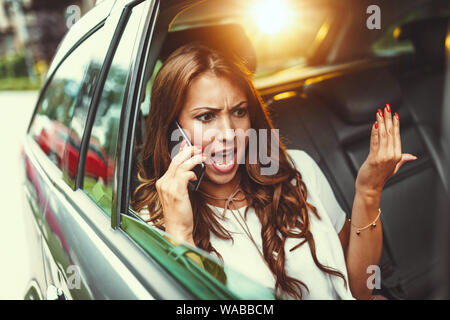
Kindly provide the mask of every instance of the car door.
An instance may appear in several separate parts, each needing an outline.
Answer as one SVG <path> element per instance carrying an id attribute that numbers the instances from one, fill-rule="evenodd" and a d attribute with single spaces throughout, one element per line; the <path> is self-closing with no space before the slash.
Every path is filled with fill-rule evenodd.
<path id="1" fill-rule="evenodd" d="M 97 187 L 92 194 L 85 190 L 77 184 L 77 176 L 83 176 L 85 168 L 89 176 L 98 176 L 104 181 L 113 175 L 115 148 L 111 146 L 106 153 L 98 143 L 83 144 L 83 141 L 89 141 L 89 133 L 85 136 L 84 130 L 94 118 L 98 102 L 105 98 L 119 113 L 124 94 L 102 96 L 103 85 L 110 86 L 114 84 L 118 87 L 126 85 L 127 75 L 113 72 L 116 60 L 131 62 L 136 35 L 141 27 L 140 20 L 143 13 L 147 10 L 152 10 L 153 1 L 117 1 L 108 18 L 98 24 L 76 42 L 59 64 L 45 86 L 33 118 L 25 149 L 33 171 L 38 171 L 35 186 L 42 186 L 38 198 L 39 223 L 43 238 L 42 248 L 45 268 L 45 283 L 43 291 L 55 298 L 77 299 L 134 298 L 152 298 L 116 255 L 114 251 L 114 232 L 109 215 L 88 195 L 98 195 Z M 124 49 L 117 51 L 117 45 L 120 41 Z M 119 121 L 116 111 L 115 121 Z"/>

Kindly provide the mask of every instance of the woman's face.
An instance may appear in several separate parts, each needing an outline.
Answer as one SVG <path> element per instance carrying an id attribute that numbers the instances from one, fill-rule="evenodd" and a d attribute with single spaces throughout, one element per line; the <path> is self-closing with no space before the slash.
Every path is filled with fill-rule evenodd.
<path id="1" fill-rule="evenodd" d="M 218 77 L 212 73 L 208 72 L 197 77 L 192 81 L 187 93 L 186 100 L 178 119 L 181 126 L 190 135 L 193 145 L 203 145 L 205 153 L 209 156 L 206 165 L 205 177 L 212 182 L 218 184 L 226 184 L 234 178 L 238 169 L 239 163 L 243 163 L 243 159 L 248 139 L 240 134 L 247 131 L 250 127 L 250 121 L 247 98 L 244 92 L 232 82 L 224 77 Z"/>

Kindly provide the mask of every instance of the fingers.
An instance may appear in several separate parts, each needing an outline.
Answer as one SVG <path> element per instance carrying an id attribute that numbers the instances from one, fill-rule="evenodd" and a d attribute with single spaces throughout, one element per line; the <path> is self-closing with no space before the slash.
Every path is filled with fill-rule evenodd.
<path id="1" fill-rule="evenodd" d="M 379 151 L 381 156 L 391 159 L 392 158 L 398 161 L 400 160 L 401 150 L 401 145 L 397 142 L 400 140 L 400 136 L 398 123 L 398 119 L 392 117 L 392 112 L 389 104 L 386 104 L 384 111 L 378 110 L 377 115 L 377 119 L 379 130 L 378 129 L 379 147 L 380 145 Z"/>
<path id="2" fill-rule="evenodd" d="M 407 153 L 403 153 L 401 159 L 401 161 L 406 162 L 416 160 L 418 159 L 417 156 Z"/>
<path id="3" fill-rule="evenodd" d="M 377 117 L 378 129 L 379 149 L 380 152 L 385 152 L 383 151 L 387 150 L 388 145 L 388 141 L 385 123 L 383 113 L 380 108 L 379 110 L 378 108 Z"/>
<path id="4" fill-rule="evenodd" d="M 399 117 L 397 113 L 395 113 L 393 118 L 394 134 L 394 149 L 395 159 L 399 162 L 402 157 L 401 137 L 400 135 L 400 124 Z"/>
<path id="5" fill-rule="evenodd" d="M 386 130 L 388 148 L 388 152 L 389 156 L 393 156 L 394 154 L 394 126 L 392 120 L 392 115 L 390 107 L 389 103 L 388 105 L 387 103 L 384 109 L 384 119 Z"/>
<path id="6" fill-rule="evenodd" d="M 372 126 L 370 142 L 370 152 L 372 153 L 376 153 L 378 150 L 379 146 L 378 127 L 378 123 L 376 120 L 375 122 Z"/>
<path id="7" fill-rule="evenodd" d="M 207 158 L 207 155 L 205 154 L 197 154 L 192 157 L 188 159 L 178 166 L 177 171 L 181 171 L 181 172 L 185 171 L 189 171 L 193 169 L 196 165 L 201 163 L 202 162 L 206 162 Z"/>
<path id="8" fill-rule="evenodd" d="M 401 159 L 397 164 L 396 166 L 393 174 L 396 174 L 401 167 L 401 166 L 407 162 L 414 161 L 418 159 L 417 157 L 413 155 L 408 153 L 405 153 L 401 155 Z"/>
<path id="9" fill-rule="evenodd" d="M 397 173 L 401 166 L 407 162 L 417 160 L 417 157 L 408 153 L 402 153 L 400 130 L 400 124 L 399 115 L 396 113 L 393 114 L 389 104 L 386 104 L 384 111 L 378 109 L 375 122 L 372 126 L 370 144 L 370 152 L 373 156 L 372 159 L 381 171 L 385 170 L 388 178 Z"/>
<path id="10" fill-rule="evenodd" d="M 194 181 L 198 179 L 195 173 L 191 170 L 198 164 L 202 162 L 206 161 L 206 154 L 197 154 L 187 160 L 178 166 L 174 175 L 172 181 L 173 190 L 182 190 L 180 189 L 186 190 L 187 185 L 189 181 Z"/>
<path id="11" fill-rule="evenodd" d="M 188 171 L 184 172 L 181 176 L 182 177 L 184 181 L 188 182 L 189 181 L 196 181 L 197 179 L 197 178 L 196 174 L 192 171 Z"/>
<path id="12" fill-rule="evenodd" d="M 194 155 L 202 152 L 202 147 L 200 146 L 184 146 L 182 145 L 179 152 L 172 160 L 171 166 L 177 167 L 185 161 Z"/>

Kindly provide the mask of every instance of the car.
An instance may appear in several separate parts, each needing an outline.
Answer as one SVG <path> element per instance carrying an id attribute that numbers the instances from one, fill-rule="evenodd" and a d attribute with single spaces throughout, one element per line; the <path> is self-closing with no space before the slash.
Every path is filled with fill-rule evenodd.
<path id="1" fill-rule="evenodd" d="M 24 191 L 29 253 L 33 263 L 33 272 L 24 299 L 273 299 L 273 293 L 250 277 L 234 270 L 206 252 L 186 244 L 174 246 L 170 235 L 147 223 L 129 204 L 138 185 L 136 164 L 145 134 L 145 122 L 152 114 L 149 101 L 154 78 L 165 59 L 180 45 L 196 41 L 242 58 L 253 73 L 254 84 L 262 95 L 267 110 L 287 147 L 306 151 L 320 166 L 330 183 L 340 205 L 350 218 L 357 172 L 368 153 L 370 127 L 376 110 L 388 103 L 401 117 L 403 151 L 417 155 L 419 160 L 404 166 L 387 184 L 382 196 L 383 248 L 381 262 L 381 285 L 373 291 L 390 299 L 448 299 L 447 225 L 449 210 L 448 144 L 443 143 L 450 124 L 444 120 L 449 108 L 445 78 L 446 50 L 450 51 L 449 15 L 450 7 L 446 1 L 401 1 L 331 0 L 265 1 L 207 0 L 103 0 L 70 29 L 60 44 L 47 73 L 26 135 L 23 158 L 25 178 Z M 381 11 L 380 29 L 368 27 L 369 6 Z M 206 268 L 200 268 L 191 257 L 192 252 L 200 256 Z"/>

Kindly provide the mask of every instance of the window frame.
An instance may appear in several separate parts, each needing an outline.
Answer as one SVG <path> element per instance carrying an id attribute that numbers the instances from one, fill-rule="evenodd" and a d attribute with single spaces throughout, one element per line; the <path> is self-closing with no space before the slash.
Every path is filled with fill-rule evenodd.
<path id="1" fill-rule="evenodd" d="M 148 65 L 149 53 L 153 46 L 154 37 L 157 33 L 157 17 L 160 11 L 160 0 L 151 0 L 151 8 L 147 11 L 146 16 L 141 18 L 144 22 L 141 36 L 135 49 L 134 58 L 131 64 L 129 76 L 127 80 L 128 90 L 125 91 L 125 96 L 118 133 L 118 137 L 116 153 L 114 177 L 113 200 L 111 215 L 111 225 L 113 229 L 120 229 L 122 222 L 121 214 L 128 215 L 129 195 L 128 191 L 131 186 L 131 176 L 137 115 L 137 111 L 140 106 L 140 99 L 145 88 L 145 81 L 143 68 Z M 149 64 L 154 66 L 155 61 Z"/>
<path id="2" fill-rule="evenodd" d="M 130 19 L 133 8 L 138 5 L 146 1 L 152 2 L 154 0 L 124 0 L 120 3 L 115 5 L 119 7 L 120 14 L 116 23 L 114 31 L 99 77 L 90 106 L 83 135 L 80 146 L 79 158 L 77 168 L 77 173 L 75 183 L 75 190 L 79 189 L 83 190 L 84 182 L 84 172 L 89 144 L 93 127 L 95 123 L 95 119 L 100 100 L 101 100 L 104 86 L 106 82 L 113 60 L 124 31 Z M 117 203 L 118 187 L 121 183 L 120 174 L 118 169 L 121 165 L 120 138 L 120 131 L 123 123 L 126 116 L 125 107 L 129 102 L 128 92 L 130 87 L 130 82 L 134 77 L 135 68 L 130 68 L 127 78 L 122 107 L 122 111 L 119 119 L 119 130 L 114 163 L 114 176 L 112 192 L 111 225 L 113 229 L 117 229 L 117 215 L 115 214 L 117 210 Z M 139 34 L 137 34 L 132 45 L 135 47 L 131 56 L 130 61 L 131 67 L 134 63 L 136 54 L 136 43 L 140 42 Z M 142 31 L 142 23 L 143 15 L 141 15 L 139 30 Z"/>

